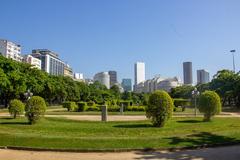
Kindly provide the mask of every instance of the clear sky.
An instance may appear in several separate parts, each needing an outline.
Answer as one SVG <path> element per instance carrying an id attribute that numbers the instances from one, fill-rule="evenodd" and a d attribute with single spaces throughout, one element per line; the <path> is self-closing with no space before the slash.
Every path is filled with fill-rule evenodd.
<path id="1" fill-rule="evenodd" d="M 146 64 L 146 77 L 151 78 L 157 74 L 167 77 L 177 76 L 182 77 L 182 61 L 193 61 L 194 79 L 196 79 L 196 69 L 205 69 L 209 70 L 211 75 L 215 75 L 216 71 L 225 68 L 232 69 L 232 58 L 228 50 L 236 49 L 236 69 L 240 70 L 240 30 L 240 0 L 1 0 L 0 5 L 0 38 L 11 40 L 22 45 L 24 54 L 29 53 L 35 48 L 46 48 L 59 53 L 61 59 L 69 63 L 73 68 L 75 72 L 82 72 L 87 77 L 92 77 L 97 72 L 101 71 L 116 70 L 119 76 L 119 80 L 122 78 L 133 78 L 134 68 L 134 62 L 143 60 Z"/>

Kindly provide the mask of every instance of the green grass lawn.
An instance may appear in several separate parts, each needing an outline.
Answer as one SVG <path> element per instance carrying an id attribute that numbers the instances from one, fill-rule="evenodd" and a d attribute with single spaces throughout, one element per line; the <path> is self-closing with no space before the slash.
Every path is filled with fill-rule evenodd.
<path id="1" fill-rule="evenodd" d="M 149 121 L 127 122 L 99 122 L 77 121 L 55 118 L 47 118 L 35 125 L 28 125 L 26 118 L 11 119 L 2 117 L 0 120 L 0 146 L 19 146 L 40 148 L 59 149 L 116 149 L 129 148 L 133 149 L 154 148 L 159 148 L 182 147 L 197 145 L 240 141 L 240 118 L 216 118 L 211 122 L 202 122 L 200 118 L 174 118 L 168 122 L 164 128 L 154 128 Z"/>

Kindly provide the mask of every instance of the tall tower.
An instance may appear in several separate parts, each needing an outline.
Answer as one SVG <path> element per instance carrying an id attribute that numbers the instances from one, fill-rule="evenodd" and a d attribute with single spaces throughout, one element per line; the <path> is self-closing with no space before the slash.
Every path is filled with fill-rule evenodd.
<path id="1" fill-rule="evenodd" d="M 110 77 L 110 87 L 111 87 L 117 83 L 117 72 L 115 71 L 109 71 L 108 73 Z"/>
<path id="2" fill-rule="evenodd" d="M 136 62 L 134 66 L 135 81 L 135 86 L 139 84 L 140 83 L 145 81 L 145 63 L 143 62 Z"/>
<path id="3" fill-rule="evenodd" d="M 192 62 L 184 62 L 183 65 L 183 72 L 184 84 L 188 85 L 192 85 L 193 84 L 192 71 Z"/>
<path id="4" fill-rule="evenodd" d="M 205 71 L 207 70 L 201 69 L 203 70 L 197 70 L 197 83 L 200 84 L 208 83 L 210 81 L 209 72 Z"/>

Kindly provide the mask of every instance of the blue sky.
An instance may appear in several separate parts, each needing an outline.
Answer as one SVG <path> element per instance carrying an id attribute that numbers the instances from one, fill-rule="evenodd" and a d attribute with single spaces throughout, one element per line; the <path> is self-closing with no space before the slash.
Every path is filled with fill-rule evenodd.
<path id="1" fill-rule="evenodd" d="M 23 49 L 23 53 L 30 53 L 33 48 L 46 48 L 59 53 L 61 59 L 69 63 L 73 68 L 75 72 L 82 72 L 87 77 L 91 77 L 97 72 L 102 71 L 115 70 L 118 72 L 119 80 L 122 78 L 133 78 L 133 66 L 135 61 L 144 61 L 146 64 L 146 77 L 150 78 L 157 74 L 167 77 L 177 76 L 182 77 L 182 61 L 193 61 L 194 77 L 196 80 L 196 69 L 205 69 L 209 70 L 211 75 L 215 74 L 218 70 L 225 68 L 232 69 L 232 58 L 228 50 L 236 49 L 236 69 L 240 71 L 240 54 L 240 15 L 240 0 L 1 0 L 0 29 L 0 37 L 14 41 L 22 45 Z"/>

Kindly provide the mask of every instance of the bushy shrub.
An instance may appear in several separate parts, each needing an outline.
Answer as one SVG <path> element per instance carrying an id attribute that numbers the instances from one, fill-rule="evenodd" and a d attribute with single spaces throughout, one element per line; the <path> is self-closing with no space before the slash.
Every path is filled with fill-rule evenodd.
<path id="1" fill-rule="evenodd" d="M 179 107 L 179 106 L 183 107 L 186 106 L 184 107 L 189 106 L 191 105 L 191 101 L 187 99 L 175 98 L 174 101 L 174 105 L 175 107 Z"/>
<path id="2" fill-rule="evenodd" d="M 221 105 L 221 101 L 219 96 L 216 92 L 212 91 L 205 91 L 204 93 L 200 95 L 199 99 L 199 103 L 198 107 L 200 112 L 204 114 L 204 121 L 210 121 L 213 115 L 214 116 L 215 114 L 219 114 L 221 111 L 222 106 Z"/>
<path id="3" fill-rule="evenodd" d="M 87 106 L 86 109 L 86 111 L 100 111 L 100 108 L 96 106 Z"/>
<path id="4" fill-rule="evenodd" d="M 78 106 L 77 109 L 78 112 L 82 112 L 86 110 L 87 106 L 85 102 L 78 102 L 77 105 Z"/>
<path id="5" fill-rule="evenodd" d="M 109 112 L 119 112 L 120 111 L 120 107 L 118 106 L 108 106 L 107 108 Z"/>
<path id="6" fill-rule="evenodd" d="M 14 120 L 18 114 L 19 115 L 23 114 L 25 106 L 20 100 L 14 99 L 15 100 L 11 100 L 8 108 L 10 114 L 13 115 Z"/>
<path id="7" fill-rule="evenodd" d="M 87 101 L 87 106 L 91 106 L 89 107 L 94 106 L 95 106 L 95 102 L 93 101 L 89 101 L 88 103 Z"/>
<path id="8" fill-rule="evenodd" d="M 138 110 L 136 111 L 145 111 L 146 109 L 146 107 L 144 106 L 138 106 Z"/>
<path id="9" fill-rule="evenodd" d="M 174 106 L 172 98 L 171 98 L 167 92 L 160 90 L 162 91 L 157 91 L 151 94 L 149 98 L 148 106 L 146 108 L 146 116 L 149 118 L 151 118 L 153 125 L 157 127 L 163 127 L 168 119 L 172 116 L 173 108 Z"/>
<path id="10" fill-rule="evenodd" d="M 64 102 L 62 104 L 63 108 L 67 108 L 68 111 L 75 111 L 78 107 L 75 102 L 69 101 Z"/>
<path id="11" fill-rule="evenodd" d="M 43 116 L 46 110 L 46 105 L 45 101 L 42 97 L 36 96 L 34 96 L 30 99 L 29 99 L 26 105 L 25 112 L 26 110 L 26 116 L 28 119 L 30 124 L 33 124 L 37 122 L 41 117 L 42 116 Z"/>

